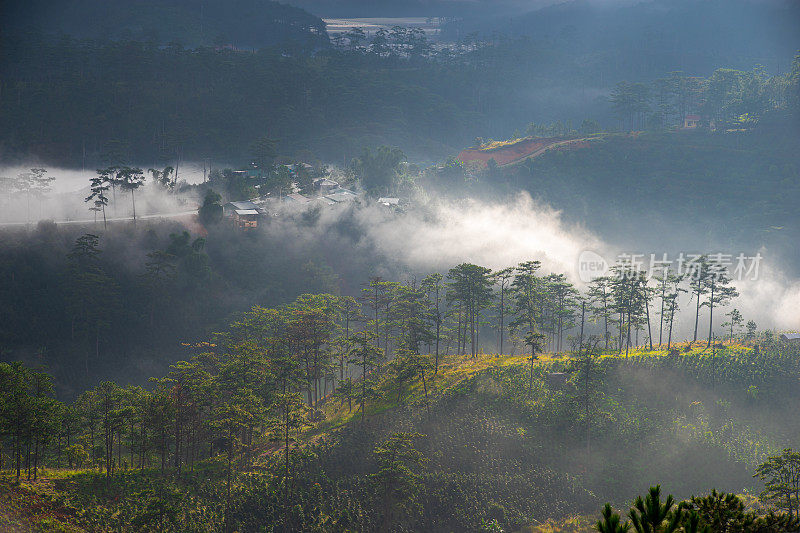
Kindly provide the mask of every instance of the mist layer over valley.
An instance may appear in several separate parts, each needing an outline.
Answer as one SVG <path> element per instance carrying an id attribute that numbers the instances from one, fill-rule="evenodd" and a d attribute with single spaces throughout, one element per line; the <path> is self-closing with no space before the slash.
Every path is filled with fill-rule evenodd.
<path id="1" fill-rule="evenodd" d="M 290 5 L 269 1 L 178 0 L 57 2 L 3 3 L 0 54 L 0 529 L 13 531 L 324 532 L 557 532 L 796 533 L 800 528 L 800 209 L 800 12 L 792 1 L 425 1 L 297 0 Z"/>

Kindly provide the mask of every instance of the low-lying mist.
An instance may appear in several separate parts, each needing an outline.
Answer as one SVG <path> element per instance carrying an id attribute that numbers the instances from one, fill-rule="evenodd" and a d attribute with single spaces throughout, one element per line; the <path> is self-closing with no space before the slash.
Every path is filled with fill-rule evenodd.
<path id="1" fill-rule="evenodd" d="M 564 222 L 561 213 L 523 193 L 507 201 L 458 200 L 432 199 L 426 204 L 402 213 L 389 213 L 379 206 L 366 203 L 347 209 L 321 209 L 313 228 L 306 227 L 300 230 L 284 222 L 272 225 L 270 231 L 287 232 L 287 239 L 327 240 L 345 225 L 349 228 L 358 227 L 352 242 L 361 247 L 378 251 L 387 263 L 397 265 L 392 269 L 414 277 L 434 271 L 444 272 L 459 263 L 468 262 L 499 269 L 529 260 L 540 260 L 543 273 L 564 273 L 578 288 L 585 289 L 586 285 L 579 275 L 578 260 L 583 251 L 598 253 L 611 265 L 623 253 L 643 253 L 643 267 L 647 269 L 650 253 L 660 258 L 665 252 L 673 261 L 681 251 L 697 254 L 725 253 L 732 256 L 731 272 L 736 267 L 736 255 L 742 253 L 747 257 L 762 256 L 757 267 L 733 283 L 741 295 L 730 304 L 742 312 L 746 320 L 753 319 L 762 328 L 800 329 L 800 318 L 794 310 L 800 307 L 800 279 L 789 277 L 782 268 L 780 251 L 763 249 L 748 251 L 716 249 L 698 250 L 694 239 L 687 235 L 685 250 L 633 250 L 625 245 L 625 235 L 619 235 L 611 242 L 600 237 L 593 228 Z M 690 296 L 684 296 L 679 302 L 684 311 L 676 321 L 677 335 L 686 335 L 694 325 L 694 315 L 688 311 Z M 715 332 L 720 333 L 719 326 L 724 320 L 725 309 L 715 311 Z M 700 331 L 708 331 L 707 310 L 701 309 Z"/>
<path id="2" fill-rule="evenodd" d="M 94 204 L 84 201 L 90 193 L 90 179 L 96 175 L 95 171 L 40 166 L 35 164 L 0 167 L 0 178 L 14 180 L 20 175 L 38 167 L 47 169 L 45 176 L 52 179 L 45 190 L 21 191 L 12 187 L 0 191 L 0 225 L 34 224 L 41 220 L 52 220 L 58 223 L 70 223 L 93 222 L 95 215 L 89 208 Z M 182 194 L 172 194 L 154 182 L 145 165 L 146 184 L 135 192 L 136 217 L 160 214 L 174 214 L 196 210 L 198 199 L 192 195 Z M 108 219 L 133 217 L 133 203 L 129 192 L 117 187 L 107 192 L 109 203 L 105 213 Z M 177 189 L 187 184 L 191 185 L 203 183 L 204 175 L 202 163 L 189 163 L 182 166 L 179 171 Z M 97 213 L 97 218 L 102 223 L 102 213 Z"/>
<path id="3" fill-rule="evenodd" d="M 651 253 L 659 257 L 666 252 L 673 261 L 680 252 L 762 255 L 756 279 L 737 280 L 734 284 L 741 295 L 730 305 L 739 309 L 747 320 L 754 319 L 761 328 L 800 329 L 800 319 L 795 310 L 800 307 L 800 279 L 788 274 L 780 250 L 753 250 L 697 249 L 698 237 L 689 234 L 681 235 L 686 244 L 682 249 L 631 249 L 630 242 L 642 243 L 642 231 L 625 235 L 605 235 L 602 227 L 591 227 L 591 221 L 567 222 L 561 212 L 523 192 L 504 199 L 471 198 L 456 200 L 437 195 L 418 198 L 404 211 L 393 211 L 365 198 L 349 206 L 317 206 L 294 212 L 284 206 L 275 206 L 282 216 L 272 217 L 264 230 L 270 234 L 270 246 L 279 241 L 286 249 L 301 246 L 321 251 L 337 275 L 342 293 L 356 293 L 364 279 L 349 279 L 364 274 L 415 279 L 434 271 L 444 272 L 459 263 L 470 262 L 496 269 L 512 266 L 527 260 L 540 260 L 543 273 L 563 273 L 579 288 L 586 288 L 579 274 L 578 261 L 583 251 L 595 252 L 611 265 L 621 253 L 641 253 L 645 269 Z M 0 197 L 0 225 L 19 225 L 43 220 L 82 225 L 90 232 L 102 230 L 102 215 L 98 213 L 98 224 L 85 200 L 92 171 L 49 169 L 48 175 L 56 178 L 51 185 L 52 191 L 41 196 L 20 194 Z M 149 180 L 135 196 L 137 217 L 179 217 L 196 210 L 203 193 L 188 186 L 181 194 L 170 192 Z M 112 200 L 105 213 L 109 219 L 130 217 L 132 213 L 131 193 L 117 189 L 108 193 Z M 683 296 L 679 303 L 684 312 L 679 314 L 675 324 L 679 339 L 689 334 L 694 325 L 689 296 Z M 190 184 L 203 183 L 203 163 L 184 164 L 178 178 Z M 13 177 L 35 165 L 0 168 L 0 176 Z M 708 324 L 705 309 L 701 314 L 700 331 L 707 331 Z M 715 312 L 717 329 L 724 320 L 723 310 Z M 357 268 L 352 266 L 358 256 L 363 264 Z"/>

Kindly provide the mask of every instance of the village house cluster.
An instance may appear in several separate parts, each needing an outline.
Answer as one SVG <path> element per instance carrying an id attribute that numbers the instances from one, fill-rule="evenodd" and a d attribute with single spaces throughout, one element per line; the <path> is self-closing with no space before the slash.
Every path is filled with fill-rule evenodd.
<path id="1" fill-rule="evenodd" d="M 304 191 L 300 189 L 297 182 L 292 182 L 291 191 L 285 194 L 259 196 L 243 201 L 231 201 L 223 205 L 223 215 L 226 220 L 235 227 L 241 230 L 249 230 L 257 228 L 260 222 L 271 217 L 278 216 L 285 207 L 321 206 L 326 207 L 353 202 L 364 195 L 349 189 L 345 188 L 329 177 L 318 177 L 312 181 L 312 186 Z M 307 163 L 285 165 L 291 176 L 296 176 L 301 164 L 303 172 L 314 173 L 314 167 Z M 382 197 L 377 200 L 378 205 L 389 208 L 400 208 L 401 200 L 395 197 Z"/>

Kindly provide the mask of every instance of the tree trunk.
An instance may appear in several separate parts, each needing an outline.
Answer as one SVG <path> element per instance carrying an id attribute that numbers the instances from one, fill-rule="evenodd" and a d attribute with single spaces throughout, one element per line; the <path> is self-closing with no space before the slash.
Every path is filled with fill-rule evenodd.
<path id="1" fill-rule="evenodd" d="M 671 313 L 669 323 L 668 347 L 668 352 L 671 348 L 671 341 L 673 325 L 674 317 L 675 306 L 674 301 L 671 306 Z"/>
<path id="2" fill-rule="evenodd" d="M 429 419 L 430 417 L 430 405 L 428 399 L 427 387 L 426 383 L 425 372 L 423 369 L 422 376 L 421 374 L 422 379 L 424 394 L 426 404 L 426 408 L 428 416 Z"/>
<path id="3" fill-rule="evenodd" d="M 38 472 L 39 447 L 39 441 L 38 437 L 34 439 L 34 445 L 33 468 L 33 480 L 35 481 L 37 480 Z"/>
<path id="4" fill-rule="evenodd" d="M 533 397 L 532 396 L 533 383 L 534 361 L 534 349 L 532 345 L 531 360 L 530 366 L 529 385 L 529 396 Z"/>
<path id="5" fill-rule="evenodd" d="M 441 313 L 439 309 L 439 288 L 437 284 L 436 297 L 436 303 L 437 307 L 436 318 L 436 330 L 435 353 L 435 369 L 434 374 L 438 374 L 439 358 L 440 331 L 441 321 Z"/>
<path id="6" fill-rule="evenodd" d="M 136 225 L 136 219 L 135 200 L 135 194 L 133 190 L 131 190 L 132 203 L 133 209 L 133 217 L 134 225 Z"/>
<path id="7" fill-rule="evenodd" d="M 361 424 L 363 429 L 365 418 L 365 406 L 366 384 L 366 361 L 361 361 L 364 363 L 362 367 L 362 381 L 361 379 L 362 392 L 360 400 L 361 406 Z"/>
<path id="8" fill-rule="evenodd" d="M 653 343 L 652 338 L 651 325 L 649 311 L 649 303 L 646 298 L 645 300 L 646 318 L 647 322 L 648 332 L 648 337 L 650 350 L 653 351 Z"/>
<path id="9" fill-rule="evenodd" d="M 609 316 L 607 308 L 606 298 L 604 292 L 603 308 L 604 318 L 605 350 L 609 350 L 609 342 L 608 319 Z M 605 287 L 603 290 L 605 291 Z"/>
<path id="10" fill-rule="evenodd" d="M 698 288 L 696 295 L 697 299 L 696 306 L 696 317 L 694 329 L 693 342 L 697 341 L 698 328 L 699 320 L 700 298 L 700 289 Z"/>
<path id="11" fill-rule="evenodd" d="M 714 299 L 715 285 L 713 282 L 711 285 L 711 290 L 709 302 L 709 307 L 710 311 L 709 318 L 709 332 L 708 339 L 707 348 L 711 346 L 713 326 L 713 317 Z"/>
<path id="12" fill-rule="evenodd" d="M 665 271 L 664 275 L 664 279 L 662 281 L 661 299 L 660 320 L 659 343 L 660 347 L 663 343 L 663 336 L 664 314 L 665 296 L 667 275 Z"/>
<path id="13" fill-rule="evenodd" d="M 16 482 L 19 483 L 21 475 L 21 428 L 19 424 L 17 424 L 17 430 L 15 436 L 16 474 Z"/>
<path id="14" fill-rule="evenodd" d="M 584 334 L 585 307 L 585 301 L 582 301 L 581 314 L 581 324 L 580 328 L 579 347 L 579 354 L 582 350 L 582 346 Z"/>
<path id="15" fill-rule="evenodd" d="M 504 323 L 504 290 L 502 284 L 500 294 L 501 298 L 500 305 L 500 338 L 499 355 L 503 355 L 503 345 L 504 337 L 503 333 Z"/>

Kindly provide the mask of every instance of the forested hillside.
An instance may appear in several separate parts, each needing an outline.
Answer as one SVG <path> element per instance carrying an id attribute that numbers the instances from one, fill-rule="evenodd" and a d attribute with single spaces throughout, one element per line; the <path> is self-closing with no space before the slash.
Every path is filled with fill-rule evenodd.
<path id="1" fill-rule="evenodd" d="M 657 481 L 680 500 L 719 489 L 736 493 L 758 491 L 762 480 L 799 462 L 798 453 L 780 451 L 797 431 L 797 348 L 768 335 L 742 335 L 709 350 L 682 344 L 673 351 L 632 350 L 627 356 L 600 348 L 594 338 L 575 351 L 551 356 L 434 355 L 413 348 L 421 324 L 413 319 L 414 292 L 406 292 L 408 318 L 390 329 L 397 351 L 387 360 L 379 338 L 368 328 L 347 336 L 354 302 L 328 295 L 306 295 L 279 309 L 254 308 L 209 341 L 191 345 L 189 360 L 177 363 L 148 390 L 105 382 L 65 406 L 50 398 L 50 377 L 17 365 L 0 364 L 0 382 L 9 393 L 0 404 L 0 420 L 17 422 L 3 435 L 9 470 L 1 481 L 7 505 L 1 519 L 7 525 L 29 523 L 89 530 L 133 531 L 148 528 L 170 531 L 257 530 L 266 523 L 278 531 L 418 531 L 513 531 L 546 521 L 554 531 L 591 523 L 605 500 L 621 507 Z M 719 508 L 695 502 L 705 525 L 718 520 L 757 520 L 769 532 L 794 532 L 796 505 L 766 491 L 758 505 L 750 495 Z M 666 506 L 687 533 L 694 512 Z M 568 525 L 565 517 L 577 514 L 587 517 Z M 781 518 L 765 513 L 781 509 L 789 513 Z"/>
<path id="2" fill-rule="evenodd" d="M 635 136 L 611 136 L 591 141 L 586 147 L 574 150 L 555 150 L 511 168 L 494 171 L 508 187 L 519 186 L 565 212 L 572 220 L 592 220 L 607 236 L 626 235 L 626 241 L 644 246 L 657 235 L 660 243 L 672 249 L 693 240 L 697 246 L 712 246 L 716 243 L 726 243 L 730 246 L 765 246 L 794 260 L 798 257 L 792 243 L 800 230 L 800 220 L 794 199 L 800 196 L 798 181 L 797 137 L 779 130 L 776 134 L 761 130 L 723 135 L 709 135 L 704 133 L 646 134 Z M 592 192 L 588 197 L 576 200 L 573 192 L 578 189 Z M 662 227 L 671 227 L 675 233 L 659 234 Z M 629 233 L 634 225 L 640 228 L 635 236 Z"/>
<path id="3" fill-rule="evenodd" d="M 473 32 L 485 35 L 504 34 L 514 38 L 524 36 L 533 40 L 550 40 L 566 53 L 583 57 L 583 68 L 599 70 L 608 81 L 624 79 L 651 79 L 666 71 L 682 71 L 695 76 L 723 64 L 740 69 L 748 69 L 758 63 L 773 72 L 785 71 L 788 64 L 784 58 L 797 50 L 800 25 L 800 9 L 796 3 L 788 1 L 756 2 L 745 0 L 713 0 L 697 2 L 691 0 L 609 1 L 578 0 L 562 2 L 547 2 L 543 7 L 521 3 L 527 9 L 521 13 L 519 7 L 511 14 L 500 9 L 494 12 L 490 9 L 478 16 L 458 18 L 444 26 L 443 33 L 448 38 Z"/>
<path id="4" fill-rule="evenodd" d="M 800 527 L 800 9 L 785 0 L 297 0 L 300 7 L 266 0 L 10 0 L 0 4 L 0 497 L 0 530 L 9 532 L 330 533 L 798 533 Z M 320 15 L 338 18 L 329 33 Z"/>
<path id="5" fill-rule="evenodd" d="M 467 142 L 463 128 L 472 115 L 469 108 L 459 110 L 456 103 L 467 96 L 453 88 L 466 82 L 470 74 L 455 66 L 422 63 L 407 69 L 402 65 L 357 54 L 282 55 L 280 50 L 265 49 L 256 53 L 204 48 L 194 50 L 128 41 L 102 43 L 68 40 L 57 41 L 5 41 L 2 70 L 7 75 L 2 93 L 2 148 L 5 159 L 36 156 L 68 166 L 99 165 L 112 154 L 119 154 L 131 161 L 173 160 L 178 152 L 188 159 L 210 158 L 224 161 L 245 159 L 252 141 L 265 135 L 280 140 L 281 153 L 291 155 L 310 149 L 337 162 L 355 157 L 363 146 L 391 143 L 420 151 L 424 144 L 432 153 L 444 153 L 442 142 Z"/>
<path id="6" fill-rule="evenodd" d="M 784 93 L 798 77 L 790 68 L 793 52 L 785 53 L 780 74 L 760 68 L 758 59 L 737 57 L 728 62 L 676 72 L 671 61 L 653 61 L 647 70 L 615 69 L 560 40 L 468 37 L 440 47 L 418 33 L 400 27 L 368 37 L 352 31 L 335 46 L 309 50 L 284 39 L 281 45 L 243 51 L 210 47 L 159 46 L 157 41 L 127 39 L 97 40 L 4 34 L 0 67 L 4 75 L 0 104 L 0 152 L 6 160 L 38 159 L 51 164 L 92 168 L 123 156 L 128 162 L 208 159 L 227 162 L 246 160 L 252 142 L 265 136 L 278 140 L 278 153 L 291 157 L 311 151 L 320 159 L 347 164 L 364 148 L 386 144 L 400 147 L 415 160 L 429 162 L 445 159 L 476 139 L 507 136 L 531 124 L 560 123 L 562 133 L 575 130 L 586 121 L 603 130 L 660 129 L 681 123 L 686 114 L 725 115 L 726 121 L 743 118 L 746 127 L 769 111 L 797 104 Z M 679 96 L 683 101 L 665 116 L 664 101 Z"/>
<path id="7" fill-rule="evenodd" d="M 206 0 L 200 1 L 182 0 L 130 2 L 123 0 L 82 0 L 77 2 L 31 0 L 4 2 L 0 9 L 6 35 L 20 35 L 41 34 L 57 40 L 62 35 L 81 39 L 121 41 L 135 40 L 160 45 L 174 43 L 189 47 L 217 45 L 227 45 L 247 49 L 275 46 L 298 49 L 327 46 L 328 40 L 322 20 L 298 8 L 270 0 Z"/>

